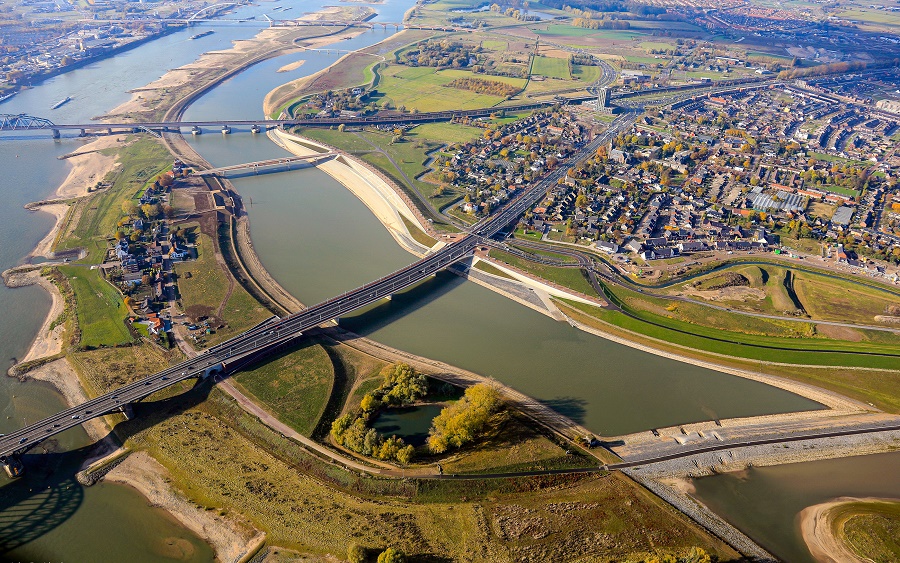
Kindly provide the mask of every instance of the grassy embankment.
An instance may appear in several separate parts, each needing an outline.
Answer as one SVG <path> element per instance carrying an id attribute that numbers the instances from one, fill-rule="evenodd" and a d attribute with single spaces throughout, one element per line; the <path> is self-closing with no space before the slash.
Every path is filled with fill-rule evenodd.
<path id="1" fill-rule="evenodd" d="M 706 352 L 759 361 L 830 366 L 854 366 L 893 370 L 900 364 L 900 349 L 892 333 L 851 328 L 849 333 L 816 328 L 814 322 L 802 323 L 749 317 L 733 312 L 711 310 L 701 305 L 651 297 L 622 287 L 606 285 L 605 296 L 625 312 L 591 307 L 589 314 L 618 327 L 667 342 Z M 583 293 L 595 294 L 579 269 L 544 266 L 493 250 L 491 255 L 523 270 Z M 774 297 L 776 304 L 769 306 L 782 311 L 787 306 L 793 307 L 793 301 L 782 284 L 773 282 L 773 286 L 782 288 Z"/>

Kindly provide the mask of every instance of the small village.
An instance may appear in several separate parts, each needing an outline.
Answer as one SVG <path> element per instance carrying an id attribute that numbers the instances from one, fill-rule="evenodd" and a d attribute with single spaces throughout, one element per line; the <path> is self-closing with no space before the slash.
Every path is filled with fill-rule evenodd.
<path id="1" fill-rule="evenodd" d="M 687 99 L 665 110 L 651 111 L 596 155 L 570 168 L 562 181 L 520 222 L 521 233 L 559 242 L 589 245 L 616 256 L 639 273 L 656 261 L 671 262 L 674 269 L 684 265 L 686 255 L 722 258 L 721 254 L 771 252 L 788 256 L 815 256 L 851 271 L 898 281 L 897 265 L 900 261 L 900 154 L 896 151 L 900 116 L 874 106 L 846 100 L 812 79 Z M 553 109 L 484 133 L 477 141 L 458 146 L 451 156 L 434 160 L 436 178 L 465 193 L 453 214 L 483 216 L 514 195 L 521 186 L 544 174 L 600 127 L 602 115 L 587 123 L 583 107 Z M 897 74 L 882 73 L 868 79 L 887 89 L 896 85 Z"/>

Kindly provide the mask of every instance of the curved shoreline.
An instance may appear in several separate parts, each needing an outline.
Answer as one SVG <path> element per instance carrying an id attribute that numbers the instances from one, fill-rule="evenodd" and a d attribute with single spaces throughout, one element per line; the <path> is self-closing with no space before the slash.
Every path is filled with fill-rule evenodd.
<path id="1" fill-rule="evenodd" d="M 816 560 L 822 563 L 869 563 L 871 560 L 859 556 L 849 548 L 842 537 L 844 522 L 835 521 L 836 511 L 845 505 L 860 503 L 870 504 L 877 503 L 896 503 L 897 499 L 841 497 L 832 501 L 811 506 L 802 510 L 799 515 L 799 523 L 802 538 L 810 552 Z"/>

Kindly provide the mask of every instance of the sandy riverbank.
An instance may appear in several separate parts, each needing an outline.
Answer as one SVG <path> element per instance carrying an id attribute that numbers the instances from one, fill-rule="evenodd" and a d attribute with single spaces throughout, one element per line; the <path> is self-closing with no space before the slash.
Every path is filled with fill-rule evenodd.
<path id="1" fill-rule="evenodd" d="M 353 158 L 343 155 L 316 164 L 317 168 L 324 171 L 347 188 L 364 203 L 400 245 L 412 253 L 421 256 L 429 249 L 417 242 L 410 233 L 404 222 L 404 218 L 425 232 L 426 228 L 409 206 L 386 181 Z M 311 140 L 278 130 L 272 130 L 275 142 L 292 153 L 301 156 L 330 151 L 330 149 Z"/>
<path id="2" fill-rule="evenodd" d="M 124 138 L 117 136 L 98 137 L 86 144 L 72 154 L 66 161 L 72 166 L 67 176 L 53 194 L 43 201 L 27 207 L 32 210 L 48 213 L 54 216 L 56 220 L 53 228 L 38 244 L 29 256 L 52 258 L 53 245 L 69 208 L 69 204 L 63 201 L 86 196 L 89 190 L 119 166 L 118 156 L 104 154 L 100 151 L 112 148 L 122 148 Z"/>
<path id="3" fill-rule="evenodd" d="M 171 476 L 166 468 L 145 452 L 139 451 L 131 454 L 107 474 L 104 479 L 133 487 L 149 500 L 151 506 L 160 507 L 169 513 L 185 527 L 209 543 L 214 550 L 219 561 L 238 561 L 246 554 L 258 550 L 265 538 L 265 534 L 246 522 L 231 516 L 224 516 L 213 510 L 202 510 L 174 489 L 171 484 Z"/>
<path id="4" fill-rule="evenodd" d="M 799 515 L 801 532 L 803 539 L 814 558 L 821 563 L 867 563 L 871 560 L 857 556 L 842 540 L 843 522 L 836 522 L 834 518 L 836 509 L 846 504 L 853 503 L 871 503 L 888 502 L 883 499 L 873 498 L 864 498 L 842 497 L 831 502 L 823 503 L 805 508 Z"/>
<path id="5" fill-rule="evenodd" d="M 25 362 L 58 354 L 62 351 L 64 324 L 60 323 L 51 330 L 51 326 L 60 316 L 64 311 L 65 302 L 57 287 L 50 281 L 40 275 L 40 270 L 36 269 L 26 272 L 15 272 L 6 276 L 5 282 L 8 287 L 21 287 L 29 285 L 38 285 L 47 291 L 51 297 L 51 306 L 31 346 L 26 354 L 20 361 Z"/>

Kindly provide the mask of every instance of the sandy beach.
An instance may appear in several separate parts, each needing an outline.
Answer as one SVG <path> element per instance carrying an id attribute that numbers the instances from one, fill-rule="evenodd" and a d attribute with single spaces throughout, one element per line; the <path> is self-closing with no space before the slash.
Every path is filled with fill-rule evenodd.
<path id="1" fill-rule="evenodd" d="M 265 538 L 265 534 L 246 522 L 231 516 L 223 516 L 213 510 L 202 510 L 182 495 L 171 484 L 171 477 L 168 470 L 146 452 L 139 451 L 133 453 L 106 474 L 105 479 L 133 487 L 149 500 L 151 505 L 162 508 L 172 515 L 185 527 L 209 543 L 214 550 L 219 561 L 236 561 L 249 552 L 257 550 Z"/>

